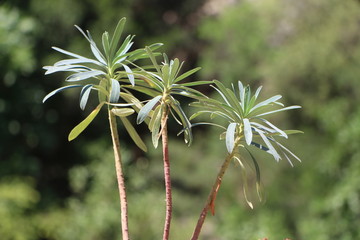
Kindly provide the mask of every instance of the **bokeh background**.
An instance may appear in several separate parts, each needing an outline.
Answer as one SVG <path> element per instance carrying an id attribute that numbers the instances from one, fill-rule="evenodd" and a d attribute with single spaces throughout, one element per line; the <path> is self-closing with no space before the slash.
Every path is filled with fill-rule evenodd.
<path id="1" fill-rule="evenodd" d="M 255 153 L 259 160 L 266 200 L 260 203 L 256 197 L 253 174 L 248 176 L 251 187 L 250 194 L 256 209 L 251 210 L 244 201 L 240 168 L 233 164 L 227 173 L 217 199 L 216 215 L 207 217 L 201 240 L 218 240 L 257 239 L 267 237 L 271 240 L 289 238 L 295 240 L 360 239 L 360 78 L 360 2 L 355 0 L 147 0 L 1 0 L 0 5 L 0 240 L 104 240 L 121 239 L 119 223 L 119 205 L 111 143 L 106 115 L 99 116 L 79 138 L 69 144 L 67 137 L 68 132 L 90 112 L 90 107 L 83 112 L 78 107 L 78 91 L 67 91 L 42 104 L 42 98 L 50 91 L 64 84 L 64 75 L 44 76 L 43 66 L 52 64 L 64 56 L 52 50 L 51 45 L 86 54 L 88 43 L 75 28 L 74 24 L 91 31 L 97 40 L 104 30 L 112 31 L 121 17 L 127 17 L 126 33 L 135 35 L 136 48 L 155 42 L 164 42 L 163 51 L 186 62 L 185 69 L 201 66 L 202 70 L 191 79 L 209 80 L 218 79 L 227 84 L 240 80 L 254 88 L 260 85 L 264 86 L 263 98 L 280 93 L 286 105 L 296 104 L 303 105 L 302 109 L 278 115 L 273 121 L 283 128 L 302 129 L 306 134 L 290 137 L 286 144 L 303 160 L 292 168 L 285 160 L 278 163 L 264 153 Z M 189 239 L 218 169 L 225 154 L 224 142 L 219 140 L 218 130 L 209 128 L 195 128 L 194 143 L 189 149 L 176 134 L 180 126 L 170 122 L 170 148 L 174 194 L 174 217 L 171 233 L 172 240 Z M 149 147 L 149 153 L 141 153 L 121 128 L 125 171 L 129 202 L 130 228 L 133 239 L 148 240 L 161 239 L 164 219 L 164 194 L 161 149 L 152 149 L 146 125 L 139 128 Z M 212 95 L 210 87 L 201 90 Z"/>

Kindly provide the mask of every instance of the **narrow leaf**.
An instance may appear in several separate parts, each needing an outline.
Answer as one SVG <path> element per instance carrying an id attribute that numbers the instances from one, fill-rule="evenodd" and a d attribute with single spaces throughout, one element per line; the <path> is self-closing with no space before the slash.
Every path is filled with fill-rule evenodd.
<path id="1" fill-rule="evenodd" d="M 127 65 L 123 64 L 122 65 L 124 68 L 127 74 L 129 80 L 132 86 L 136 85 L 135 84 L 135 81 L 133 72 L 132 71 Z"/>
<path id="2" fill-rule="evenodd" d="M 182 80 L 195 73 L 201 69 L 201 67 L 196 67 L 198 68 L 195 68 L 184 73 L 175 79 L 175 82 L 178 82 Z"/>
<path id="3" fill-rule="evenodd" d="M 119 41 L 124 28 L 125 22 L 126 22 L 126 18 L 121 18 L 117 24 L 117 25 L 113 34 L 110 44 L 110 52 L 111 58 L 115 52 Z"/>
<path id="4" fill-rule="evenodd" d="M 149 114 L 149 113 L 152 109 L 159 101 L 162 97 L 160 94 L 159 96 L 157 96 L 152 99 L 146 104 L 142 107 L 138 114 L 137 119 L 137 124 L 138 124 L 142 123 Z"/>
<path id="5" fill-rule="evenodd" d="M 85 85 L 82 89 L 80 95 L 80 107 L 83 111 L 84 110 L 88 100 L 89 95 L 91 91 L 93 85 L 91 84 L 87 84 L 89 85 Z"/>
<path id="6" fill-rule="evenodd" d="M 92 70 L 90 71 L 82 72 L 73 74 L 67 77 L 66 80 L 67 81 L 71 82 L 80 81 L 93 77 L 106 74 L 102 71 L 96 70 Z"/>
<path id="7" fill-rule="evenodd" d="M 229 154 L 233 151 L 234 147 L 235 138 L 235 134 L 237 123 L 230 123 L 228 126 L 226 133 L 226 146 Z"/>
<path id="8" fill-rule="evenodd" d="M 66 86 L 56 89 L 49 93 L 44 97 L 42 102 L 44 103 L 46 101 L 51 97 L 57 93 L 67 89 L 79 87 L 81 87 L 84 85 L 70 85 Z"/>
<path id="9" fill-rule="evenodd" d="M 116 80 L 115 79 L 111 79 L 111 85 L 110 100 L 109 98 L 111 104 L 112 103 L 117 103 L 120 97 L 120 83 Z"/>
<path id="10" fill-rule="evenodd" d="M 145 144 L 141 138 L 138 134 L 133 126 L 126 117 L 120 117 L 120 118 L 124 125 L 127 131 L 134 142 L 139 148 L 145 152 L 147 151 L 147 148 Z"/>
<path id="11" fill-rule="evenodd" d="M 248 119 L 246 118 L 243 119 L 244 128 L 244 132 L 245 138 L 247 145 L 250 145 L 251 144 L 253 135 L 250 123 Z"/>
<path id="12" fill-rule="evenodd" d="M 86 128 L 93 120 L 97 115 L 101 109 L 101 108 L 104 104 L 104 102 L 102 102 L 81 122 L 74 128 L 72 130 L 69 134 L 68 139 L 70 141 L 71 141 L 76 138 L 79 134 L 83 132 Z"/>

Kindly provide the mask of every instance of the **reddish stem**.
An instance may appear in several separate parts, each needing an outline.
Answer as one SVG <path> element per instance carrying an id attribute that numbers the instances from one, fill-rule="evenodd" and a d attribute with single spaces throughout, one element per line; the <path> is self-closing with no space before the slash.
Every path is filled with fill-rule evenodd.
<path id="1" fill-rule="evenodd" d="M 116 119 L 116 117 L 109 109 L 109 120 L 114 151 L 115 163 L 116 172 L 118 184 L 119 194 L 120 198 L 121 216 L 122 239 L 125 240 L 129 240 L 128 222 L 127 199 L 126 195 L 124 178 L 122 168 L 122 163 L 120 149 L 120 143 L 118 135 Z"/>
<path id="2" fill-rule="evenodd" d="M 172 213 L 172 197 L 171 186 L 170 167 L 170 163 L 168 149 L 168 138 L 167 125 L 168 111 L 164 111 L 162 117 L 161 122 L 162 130 L 162 143 L 163 151 L 164 173 L 165 184 L 166 200 L 166 212 L 164 228 L 163 236 L 163 240 L 168 240 L 169 238 Z"/>
<path id="3" fill-rule="evenodd" d="M 205 205 L 200 215 L 196 226 L 193 234 L 191 240 L 196 240 L 198 239 L 203 225 L 207 215 L 207 214 L 210 209 L 213 215 L 215 214 L 215 200 L 222 181 L 223 175 L 224 177 L 225 172 L 229 165 L 229 164 L 235 153 L 235 151 L 232 152 L 232 153 L 228 155 L 221 167 L 220 171 L 219 171 L 214 184 L 210 193 L 208 197 Z"/>

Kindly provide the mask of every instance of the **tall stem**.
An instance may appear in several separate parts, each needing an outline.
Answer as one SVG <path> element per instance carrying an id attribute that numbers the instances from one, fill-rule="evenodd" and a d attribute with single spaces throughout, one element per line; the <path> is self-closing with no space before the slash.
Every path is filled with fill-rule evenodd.
<path id="1" fill-rule="evenodd" d="M 208 212 L 211 209 L 213 216 L 214 214 L 215 202 L 216 196 L 221 184 L 223 176 L 224 176 L 225 172 L 228 167 L 231 160 L 234 156 L 235 152 L 235 148 L 230 155 L 229 153 L 221 167 L 220 171 L 219 171 L 214 184 L 210 193 L 208 197 L 205 205 L 200 215 L 196 226 L 193 234 L 191 240 L 196 240 L 198 239 L 203 225 Z M 237 145 L 236 143 L 235 146 Z"/>
<path id="2" fill-rule="evenodd" d="M 168 112 L 169 111 L 165 110 L 162 115 L 161 122 L 162 130 L 162 143 L 163 151 L 164 173 L 165 184 L 166 200 L 166 212 L 164 228 L 163 236 L 163 240 L 168 240 L 169 238 L 172 213 L 172 199 L 171 184 L 170 167 L 170 163 L 168 149 L 168 139 L 167 124 Z"/>
<path id="3" fill-rule="evenodd" d="M 115 163 L 116 172 L 120 199 L 121 215 L 122 238 L 124 240 L 129 240 L 128 222 L 127 199 L 126 195 L 124 177 L 122 169 L 122 164 L 120 148 L 120 143 L 117 128 L 116 116 L 112 113 L 110 109 L 109 108 L 108 114 L 109 112 L 109 120 L 114 151 Z"/>

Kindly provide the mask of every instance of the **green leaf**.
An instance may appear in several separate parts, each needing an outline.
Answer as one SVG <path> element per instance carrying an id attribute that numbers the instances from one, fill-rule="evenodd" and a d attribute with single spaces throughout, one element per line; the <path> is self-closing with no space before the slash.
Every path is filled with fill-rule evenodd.
<path id="1" fill-rule="evenodd" d="M 293 105 L 295 106 L 291 106 L 287 107 L 272 111 L 263 113 L 261 114 L 256 115 L 256 117 L 258 117 L 271 114 L 278 112 L 290 110 L 294 109 L 298 109 L 302 107 L 301 106 Z"/>
<path id="2" fill-rule="evenodd" d="M 226 145 L 229 155 L 232 152 L 235 146 L 234 147 L 235 139 L 235 135 L 237 123 L 230 123 L 228 126 L 226 133 Z"/>
<path id="3" fill-rule="evenodd" d="M 117 116 L 122 117 L 126 117 L 134 113 L 135 111 L 134 109 L 130 108 L 114 108 L 110 110 Z"/>
<path id="4" fill-rule="evenodd" d="M 124 28 L 124 26 L 126 22 L 126 18 L 121 18 L 118 23 L 113 34 L 110 44 L 110 57 L 112 58 L 115 52 L 122 33 Z"/>
<path id="5" fill-rule="evenodd" d="M 241 168 L 241 174 L 243 182 L 243 191 L 245 199 L 250 208 L 253 209 L 253 205 L 251 201 L 249 201 L 247 196 L 248 188 L 248 182 L 246 169 L 244 165 L 238 156 L 235 156 L 234 159 L 236 159 L 238 162 Z"/>
<path id="6" fill-rule="evenodd" d="M 102 43 L 106 59 L 109 60 L 110 56 L 110 51 L 109 36 L 108 32 L 104 32 L 102 36 Z"/>
<path id="7" fill-rule="evenodd" d="M 124 68 L 127 74 L 129 80 L 132 86 L 136 85 L 135 84 L 135 81 L 133 72 L 132 71 L 127 65 L 123 64 L 122 65 Z"/>
<path id="8" fill-rule="evenodd" d="M 150 59 L 158 73 L 161 74 L 160 66 L 158 64 L 154 55 L 152 51 L 149 47 L 145 47 L 145 49 L 148 54 Z"/>
<path id="9" fill-rule="evenodd" d="M 84 85 L 70 85 L 66 86 L 56 89 L 49 93 L 44 97 L 42 102 L 44 103 L 46 101 L 51 97 L 57 93 L 67 89 L 79 87 L 81 87 Z"/>
<path id="10" fill-rule="evenodd" d="M 195 82 L 182 83 L 181 86 L 191 87 L 194 86 L 209 84 L 213 83 L 213 81 L 193 81 Z"/>
<path id="11" fill-rule="evenodd" d="M 156 116 L 152 116 L 155 117 L 154 122 L 152 125 L 152 131 L 151 129 L 152 135 L 152 141 L 154 148 L 157 148 L 159 139 L 160 137 L 160 132 L 161 122 L 161 118 L 163 113 L 163 109 L 161 105 L 160 106 L 160 110 Z"/>
<path id="12" fill-rule="evenodd" d="M 151 132 L 153 132 L 154 126 L 157 119 L 160 118 L 160 117 L 162 113 L 160 110 L 162 109 L 162 106 L 160 105 L 158 105 L 154 110 L 152 114 L 151 119 L 149 122 L 148 127 Z"/>
<path id="13" fill-rule="evenodd" d="M 120 118 L 124 125 L 127 131 L 134 142 L 139 148 L 145 152 L 147 151 L 147 148 L 145 144 L 142 140 L 140 136 L 138 134 L 133 126 L 126 117 L 120 117 Z"/>
<path id="14" fill-rule="evenodd" d="M 176 78 L 174 82 L 178 82 L 184 79 L 193 74 L 201 69 L 201 67 L 196 67 L 198 68 L 195 68 L 184 73 L 178 77 Z"/>
<path id="15" fill-rule="evenodd" d="M 152 109 L 159 101 L 162 97 L 160 94 L 159 96 L 157 96 L 152 99 L 146 104 L 142 107 L 138 114 L 137 119 L 137 124 L 138 124 L 142 123 L 149 114 L 149 113 Z"/>
<path id="16" fill-rule="evenodd" d="M 95 86 L 95 87 L 98 91 L 98 98 L 99 102 L 103 102 L 107 101 L 108 92 L 107 87 L 107 80 L 105 79 L 101 79 L 99 85 Z"/>
<path id="17" fill-rule="evenodd" d="M 104 104 L 104 102 L 102 102 L 81 122 L 75 127 L 72 129 L 73 130 L 69 133 L 68 140 L 71 141 L 74 139 L 86 129 L 86 128 L 93 120 L 97 115 L 101 109 L 101 108 Z"/>

